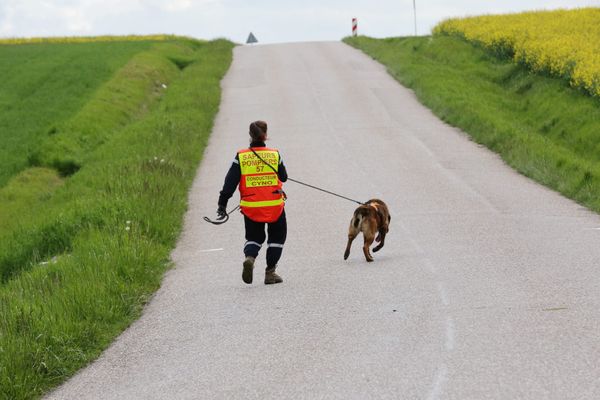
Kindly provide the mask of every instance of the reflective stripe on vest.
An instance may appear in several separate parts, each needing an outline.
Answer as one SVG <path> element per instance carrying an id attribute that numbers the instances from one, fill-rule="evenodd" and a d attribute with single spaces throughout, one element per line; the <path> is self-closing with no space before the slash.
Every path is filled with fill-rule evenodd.
<path id="1" fill-rule="evenodd" d="M 273 170 L 278 171 L 279 163 L 279 154 L 277 150 L 263 147 L 253 149 L 263 160 L 259 159 L 250 149 L 243 149 L 238 152 L 238 156 L 241 173 L 241 178 L 239 187 L 241 199 L 240 204 L 242 213 L 251 219 L 257 222 L 275 222 L 283 212 L 284 202 L 281 192 L 282 184 L 279 180 L 278 175 Z M 270 165 L 265 165 L 266 161 Z"/>
<path id="2" fill-rule="evenodd" d="M 260 207 L 275 206 L 279 205 L 283 203 L 283 199 L 278 199 L 280 200 L 254 201 L 250 201 L 240 200 L 240 206 L 247 207 Z"/>

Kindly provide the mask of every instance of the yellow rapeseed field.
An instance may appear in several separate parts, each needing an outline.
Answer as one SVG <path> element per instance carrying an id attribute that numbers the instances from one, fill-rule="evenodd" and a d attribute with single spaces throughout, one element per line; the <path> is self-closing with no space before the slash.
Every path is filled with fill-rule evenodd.
<path id="1" fill-rule="evenodd" d="M 44 37 L 22 38 L 0 38 L 0 45 L 30 44 L 41 43 L 82 43 L 97 42 L 120 41 L 161 41 L 174 40 L 181 37 L 170 35 L 159 34 L 161 35 L 138 35 L 116 36 L 109 35 L 101 36 L 88 36 L 56 37 Z"/>
<path id="2" fill-rule="evenodd" d="M 524 63 L 536 72 L 547 72 L 569 79 L 571 85 L 585 89 L 595 96 L 600 96 L 600 8 L 580 8 L 582 9 L 528 12 L 516 14 L 482 16 L 447 20 L 434 27 L 434 34 L 458 35 L 501 54 L 511 54 L 515 62 Z"/>

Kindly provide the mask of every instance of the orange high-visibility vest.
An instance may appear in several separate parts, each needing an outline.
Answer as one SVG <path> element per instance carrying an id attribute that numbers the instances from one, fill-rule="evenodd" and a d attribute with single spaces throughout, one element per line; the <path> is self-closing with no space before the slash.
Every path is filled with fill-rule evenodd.
<path id="1" fill-rule="evenodd" d="M 279 164 L 279 154 L 277 150 L 265 147 L 257 147 L 253 150 L 263 159 L 261 161 L 249 148 L 238 151 L 238 156 L 241 172 L 241 178 L 239 186 L 240 196 L 240 208 L 242 213 L 252 220 L 258 222 L 275 222 L 282 214 L 284 207 L 284 200 L 282 192 L 282 182 L 280 181 L 277 173 Z"/>

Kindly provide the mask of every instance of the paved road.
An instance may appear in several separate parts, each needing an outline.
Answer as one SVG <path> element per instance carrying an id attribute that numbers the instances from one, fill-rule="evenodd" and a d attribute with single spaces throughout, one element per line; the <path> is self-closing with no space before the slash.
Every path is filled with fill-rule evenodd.
<path id="1" fill-rule="evenodd" d="M 600 399 L 600 217 L 513 172 L 495 155 L 468 140 L 464 134 L 438 120 L 370 58 L 339 42 L 236 47 L 233 64 L 223 83 L 223 99 L 214 131 L 192 190 L 184 232 L 173 255 L 176 265 L 141 318 L 95 362 L 52 395 L 52 399 L 569 399 Z M 243 223 L 239 215 L 223 226 L 214 227 L 201 220 L 203 215 L 213 215 L 218 192 L 236 150 L 247 145 L 247 125 L 254 119 L 265 119 L 270 125 L 271 145 L 280 148 L 290 176 L 358 199 L 381 198 L 388 202 L 392 215 L 391 230 L 383 250 L 367 265 L 356 243 L 348 262 L 342 259 L 348 224 L 355 204 L 291 183 L 287 183 L 289 235 L 279 269 L 285 281 L 282 285 L 262 285 L 263 254 L 252 286 L 241 283 Z"/>

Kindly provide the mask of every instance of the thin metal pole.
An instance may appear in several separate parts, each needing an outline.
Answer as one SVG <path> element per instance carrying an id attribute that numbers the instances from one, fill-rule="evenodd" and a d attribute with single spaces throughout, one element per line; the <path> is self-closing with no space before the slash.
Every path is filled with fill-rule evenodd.
<path id="1" fill-rule="evenodd" d="M 413 0 L 413 4 L 414 18 L 414 35 L 417 36 L 417 28 L 416 11 L 416 0 Z"/>

